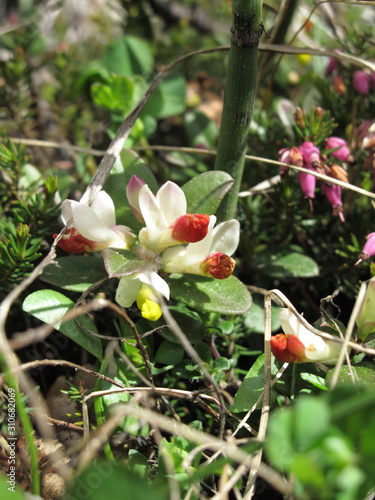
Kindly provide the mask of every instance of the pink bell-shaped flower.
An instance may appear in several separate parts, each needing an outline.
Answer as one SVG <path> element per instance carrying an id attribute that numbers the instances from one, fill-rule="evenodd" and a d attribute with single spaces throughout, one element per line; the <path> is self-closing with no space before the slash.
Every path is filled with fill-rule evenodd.
<path id="1" fill-rule="evenodd" d="M 347 143 L 344 139 L 337 137 L 332 136 L 328 138 L 327 138 L 325 142 L 326 142 L 326 148 L 329 149 L 340 148 L 335 151 L 331 152 L 330 155 L 331 155 L 337 159 L 343 161 L 347 162 L 350 156 L 350 151 L 347 145 Z"/>

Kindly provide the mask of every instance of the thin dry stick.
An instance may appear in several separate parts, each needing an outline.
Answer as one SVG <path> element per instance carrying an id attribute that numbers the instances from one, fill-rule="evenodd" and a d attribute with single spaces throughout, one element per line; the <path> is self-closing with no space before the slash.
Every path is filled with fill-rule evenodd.
<path id="1" fill-rule="evenodd" d="M 332 184 L 336 184 L 345 189 L 351 190 L 359 194 L 375 199 L 375 194 L 353 185 L 328 176 L 293 165 L 286 164 L 272 159 L 250 155 L 246 155 L 246 159 L 271 164 L 277 166 L 285 166 L 293 170 L 307 173 Z M 152 146 L 135 147 L 131 149 L 135 151 L 176 151 L 185 152 L 191 154 L 216 155 L 216 151 L 205 149 L 185 147 L 162 146 L 156 145 Z M 248 190 L 239 193 L 239 197 L 244 197 L 252 195 L 256 191 L 268 189 L 282 179 L 277 175 L 266 181 L 262 181 L 266 183 L 263 188 L 262 183 L 261 183 Z M 13 141 L 27 144 L 32 142 L 36 142 L 47 147 L 57 147 L 62 148 L 65 146 L 60 143 L 52 143 L 45 141 L 29 141 L 26 139 L 12 138 Z M 106 153 L 104 151 L 79 148 L 76 146 L 68 146 L 71 148 L 79 149 L 86 153 L 101 156 Z"/>
<path id="2" fill-rule="evenodd" d="M 264 392 L 262 409 L 258 433 L 258 439 L 261 443 L 265 441 L 270 408 L 271 378 L 271 348 L 270 343 L 272 332 L 271 318 L 272 300 L 272 292 L 268 292 L 265 297 L 264 301 L 265 317 L 264 346 L 265 355 L 264 362 Z M 258 472 L 259 464 L 260 466 L 263 451 L 263 447 L 256 452 L 250 471 L 246 488 L 244 499 L 249 500 L 252 498 L 255 491 L 255 482 Z"/>
<path id="3" fill-rule="evenodd" d="M 220 420 L 219 436 L 221 437 L 224 435 L 225 425 L 225 403 L 219 386 L 216 381 L 206 369 L 201 359 L 173 317 L 164 301 L 161 304 L 163 315 L 170 328 L 185 350 L 190 357 L 199 367 L 205 379 L 214 389 L 220 402 L 219 408 Z"/>
<path id="4" fill-rule="evenodd" d="M 44 360 L 38 360 L 22 364 L 18 368 L 25 371 L 33 369 L 37 369 L 43 366 L 52 366 L 59 367 L 63 366 L 74 369 L 76 371 L 82 371 L 88 374 L 122 388 L 126 388 L 127 389 L 125 385 L 120 382 L 113 379 L 109 377 L 99 373 L 95 371 L 75 363 L 64 360 L 42 359 Z"/>
<path id="5" fill-rule="evenodd" d="M 353 330 L 355 326 L 356 319 L 359 313 L 363 303 L 366 293 L 367 286 L 366 283 L 362 283 L 361 287 L 359 292 L 348 323 L 344 341 L 343 341 L 339 355 L 332 377 L 330 381 L 330 388 L 332 389 L 336 386 L 340 373 L 340 371 L 350 343 L 349 341 L 351 337 Z"/>

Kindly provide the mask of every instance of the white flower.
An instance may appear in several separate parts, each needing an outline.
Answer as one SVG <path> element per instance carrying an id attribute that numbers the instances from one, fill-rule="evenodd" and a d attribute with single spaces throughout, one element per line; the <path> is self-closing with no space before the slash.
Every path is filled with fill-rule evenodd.
<path id="1" fill-rule="evenodd" d="M 323 338 L 309 331 L 288 308 L 281 308 L 279 312 L 279 318 L 284 334 L 279 334 L 272 337 L 271 342 L 271 348 L 273 353 L 276 358 L 283 362 L 319 362 L 331 364 L 335 363 L 338 357 L 341 347 L 340 343 L 323 339 Z"/>
<path id="2" fill-rule="evenodd" d="M 58 245 L 66 251 L 72 253 L 77 253 L 99 251 L 109 247 L 115 248 L 126 249 L 130 248 L 135 241 L 135 237 L 128 226 L 116 225 L 114 203 L 108 194 L 104 191 L 100 191 L 94 200 L 90 207 L 80 202 L 72 200 L 65 200 L 62 205 L 62 216 L 65 223 L 72 219 L 72 226 L 60 241 Z"/>
<path id="3" fill-rule="evenodd" d="M 211 216 L 208 231 L 206 237 L 198 243 L 191 243 L 186 246 L 179 246 L 167 249 L 162 255 L 162 261 L 164 266 L 164 270 L 169 273 L 188 273 L 200 275 L 211 276 L 218 279 L 225 279 L 231 275 L 235 265 L 235 261 L 230 257 L 237 248 L 239 242 L 240 226 L 239 222 L 233 219 L 222 223 L 214 228 L 216 220 L 216 216 Z"/>
<path id="4" fill-rule="evenodd" d="M 133 176 L 129 182 L 127 189 L 127 195 L 130 206 L 139 221 L 145 223 L 146 227 L 139 232 L 139 241 L 141 245 L 154 253 L 158 253 L 173 245 L 183 244 L 200 241 L 206 236 L 210 219 L 209 215 L 201 214 L 186 214 L 187 204 L 183 191 L 175 183 L 168 181 L 160 188 L 155 196 L 147 185 L 138 176 Z"/>

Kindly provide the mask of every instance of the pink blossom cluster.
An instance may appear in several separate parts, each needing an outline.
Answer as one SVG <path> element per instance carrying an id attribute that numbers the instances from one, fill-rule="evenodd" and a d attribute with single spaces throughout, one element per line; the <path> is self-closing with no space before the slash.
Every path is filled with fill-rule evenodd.
<path id="1" fill-rule="evenodd" d="M 312 142 L 306 141 L 298 147 L 284 148 L 279 151 L 279 161 L 285 163 L 280 168 L 280 175 L 283 179 L 288 171 L 288 165 L 295 165 L 303 168 L 309 171 L 328 175 L 334 179 L 338 179 L 347 182 L 347 176 L 345 171 L 340 165 L 336 165 L 326 160 L 326 154 L 322 157 L 320 149 Z M 329 156 L 343 162 L 351 161 L 351 153 L 345 140 L 339 137 L 332 136 L 326 139 L 326 147 Z M 339 216 L 344 223 L 343 209 L 341 198 L 341 187 L 334 183 L 322 182 L 321 185 L 322 191 L 332 206 L 334 214 Z M 298 177 L 301 188 L 313 211 L 312 201 L 315 197 L 315 192 L 317 177 L 307 172 L 298 171 Z"/>
<path id="2" fill-rule="evenodd" d="M 355 70 L 352 76 L 352 86 L 361 96 L 366 97 L 370 94 L 371 87 L 375 88 L 375 71 Z M 343 96 L 346 91 L 346 84 L 341 72 L 340 62 L 336 58 L 331 57 L 325 72 L 326 76 L 332 76 L 333 80 L 333 85 L 335 90 L 339 96 Z M 341 53 L 339 49 L 334 52 Z"/>

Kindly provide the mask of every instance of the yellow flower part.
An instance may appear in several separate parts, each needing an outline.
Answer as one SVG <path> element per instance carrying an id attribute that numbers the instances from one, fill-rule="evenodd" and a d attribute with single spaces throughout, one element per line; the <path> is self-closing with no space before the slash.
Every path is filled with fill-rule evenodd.
<path id="1" fill-rule="evenodd" d="M 307 65 L 311 63 L 312 57 L 311 55 L 307 54 L 298 54 L 297 57 L 298 61 L 303 65 Z"/>
<path id="2" fill-rule="evenodd" d="M 147 286 L 148 285 L 143 285 L 137 299 L 137 305 L 140 310 L 143 317 L 151 321 L 156 321 L 162 316 L 162 311 L 159 304 L 155 301 L 156 297 L 154 292 L 151 287 Z"/>

